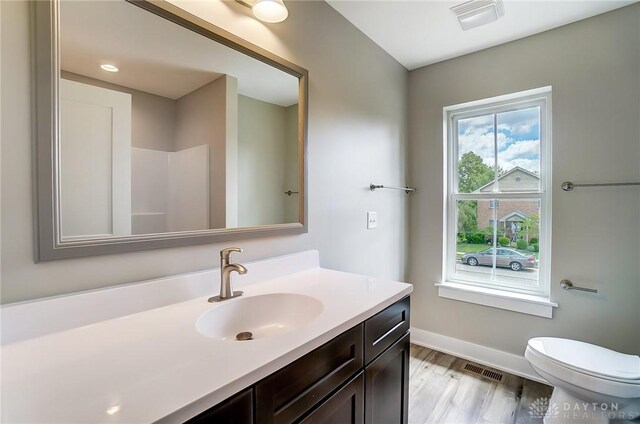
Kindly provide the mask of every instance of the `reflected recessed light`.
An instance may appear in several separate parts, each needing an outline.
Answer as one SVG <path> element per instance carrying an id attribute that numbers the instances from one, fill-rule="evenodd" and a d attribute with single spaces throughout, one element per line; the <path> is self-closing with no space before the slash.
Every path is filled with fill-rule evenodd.
<path id="1" fill-rule="evenodd" d="M 109 72 L 118 72 L 119 70 L 116 66 L 109 64 L 104 64 L 100 66 L 101 68 L 102 69 Z"/>
<path id="2" fill-rule="evenodd" d="M 112 415 L 120 411 L 121 407 L 120 405 L 116 405 L 107 409 L 106 412 L 108 415 Z"/>

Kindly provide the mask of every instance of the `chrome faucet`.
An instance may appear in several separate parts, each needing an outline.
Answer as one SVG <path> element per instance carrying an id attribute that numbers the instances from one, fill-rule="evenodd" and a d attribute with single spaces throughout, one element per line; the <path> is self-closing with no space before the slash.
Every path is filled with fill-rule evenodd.
<path id="1" fill-rule="evenodd" d="M 232 247 L 223 249 L 220 252 L 220 273 L 221 277 L 220 294 L 219 296 L 215 296 L 208 299 L 209 302 L 216 302 L 225 300 L 240 296 L 244 293 L 241 291 L 232 291 L 230 274 L 234 271 L 241 275 L 246 274 L 247 270 L 244 266 L 236 263 L 230 263 L 230 254 L 233 252 L 242 252 L 242 248 Z"/>

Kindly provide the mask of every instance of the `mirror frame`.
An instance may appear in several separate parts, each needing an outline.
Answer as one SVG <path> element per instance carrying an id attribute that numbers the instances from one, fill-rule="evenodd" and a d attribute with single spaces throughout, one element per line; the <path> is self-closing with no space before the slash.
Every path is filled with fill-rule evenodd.
<path id="1" fill-rule="evenodd" d="M 35 262 L 60 259 L 212 243 L 249 238 L 308 233 L 307 188 L 307 165 L 308 71 L 210 23 L 193 15 L 174 5 L 163 0 L 125 0 L 130 3 L 233 49 L 281 70 L 299 79 L 298 123 L 298 200 L 299 222 L 248 227 L 214 229 L 101 238 L 88 238 L 80 240 L 66 241 L 61 240 L 60 223 L 59 174 L 60 170 L 59 151 L 59 108 L 58 104 L 59 54 L 59 0 L 33 2 L 33 33 L 35 41 L 35 77 L 36 123 L 34 176 L 36 184 L 34 199 L 36 206 L 35 223 L 36 243 Z"/>

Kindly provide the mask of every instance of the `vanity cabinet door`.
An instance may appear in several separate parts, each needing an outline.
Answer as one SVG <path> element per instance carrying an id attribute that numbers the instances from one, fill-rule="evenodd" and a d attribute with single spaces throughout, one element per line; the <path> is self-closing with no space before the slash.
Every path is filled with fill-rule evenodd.
<path id="1" fill-rule="evenodd" d="M 186 422 L 188 424 L 253 424 L 253 388 L 249 388 L 215 406 Z"/>
<path id="2" fill-rule="evenodd" d="M 314 411 L 301 421 L 301 424 L 360 424 L 364 423 L 364 375 L 362 371 L 361 373 L 319 406 Z"/>
<path id="3" fill-rule="evenodd" d="M 408 393 L 410 340 L 409 335 L 407 332 L 403 337 L 365 368 L 365 424 L 406 424 L 408 420 Z"/>
<path id="4" fill-rule="evenodd" d="M 362 323 L 342 334 L 256 384 L 256 415 L 260 424 L 286 424 L 297 422 L 337 388 L 347 381 L 363 367 L 363 328 Z"/>
<path id="5" fill-rule="evenodd" d="M 410 329 L 410 297 L 407 296 L 365 321 L 365 337 L 364 341 L 365 345 L 365 364 L 367 364 L 383 352 L 393 344 L 404 334 Z"/>

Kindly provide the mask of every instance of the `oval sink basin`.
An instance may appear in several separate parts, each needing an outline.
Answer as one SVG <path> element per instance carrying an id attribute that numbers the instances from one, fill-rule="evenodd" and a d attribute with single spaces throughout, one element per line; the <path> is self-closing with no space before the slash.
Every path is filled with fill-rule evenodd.
<path id="1" fill-rule="evenodd" d="M 319 300 L 305 295 L 289 293 L 275 293 L 270 294 L 237 298 L 222 304 L 202 314 L 196 322 L 196 329 L 205 336 L 224 341 L 237 341 L 236 336 L 242 333 L 250 332 L 252 336 L 251 340 L 263 339 L 286 333 L 304 326 L 314 320 L 323 311 L 323 305 Z M 244 334 L 238 338 L 247 340 L 247 336 Z"/>

